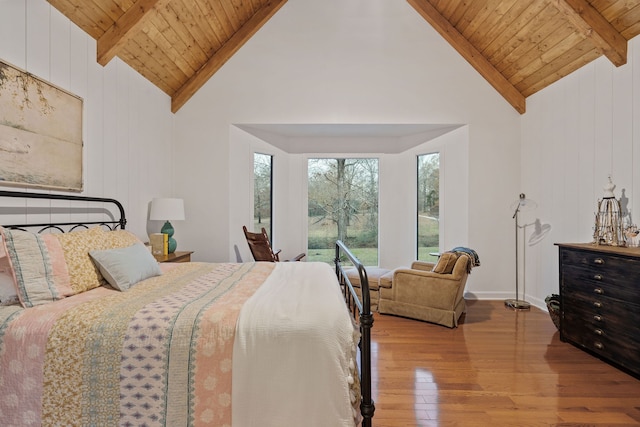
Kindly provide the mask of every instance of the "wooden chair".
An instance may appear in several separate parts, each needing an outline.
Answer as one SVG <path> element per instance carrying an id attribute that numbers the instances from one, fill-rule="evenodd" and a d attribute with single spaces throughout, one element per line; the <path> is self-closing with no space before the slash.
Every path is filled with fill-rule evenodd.
<path id="1" fill-rule="evenodd" d="M 245 225 L 243 228 L 244 234 L 252 254 L 255 261 L 278 262 L 280 261 L 279 256 L 281 250 L 273 251 L 268 236 L 264 227 L 262 229 L 260 233 L 249 232 Z M 307 255 L 302 253 L 289 260 L 284 261 L 299 261 Z"/>

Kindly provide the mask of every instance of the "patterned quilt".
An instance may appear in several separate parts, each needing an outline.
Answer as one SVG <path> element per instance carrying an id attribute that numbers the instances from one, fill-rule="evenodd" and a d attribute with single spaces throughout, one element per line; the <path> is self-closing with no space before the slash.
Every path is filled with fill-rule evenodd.
<path id="1" fill-rule="evenodd" d="M 271 274 L 277 264 L 269 263 L 225 264 L 183 263 L 164 270 L 163 275 L 142 281 L 124 293 L 103 286 L 56 302 L 25 309 L 18 306 L 0 307 L 0 425 L 9 426 L 231 426 L 233 348 L 237 320 L 243 306 Z"/>

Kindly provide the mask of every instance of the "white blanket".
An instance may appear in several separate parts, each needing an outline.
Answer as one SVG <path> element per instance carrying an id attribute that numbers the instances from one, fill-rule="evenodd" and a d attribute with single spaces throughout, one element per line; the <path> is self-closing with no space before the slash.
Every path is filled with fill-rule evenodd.
<path id="1" fill-rule="evenodd" d="M 234 427 L 286 427 L 290 426 L 325 427 L 355 426 L 353 403 L 358 398 L 351 389 L 354 382 L 357 334 L 341 294 L 335 274 L 330 266 L 324 263 L 278 263 L 274 271 L 260 288 L 243 306 L 238 321 L 233 353 L 232 422 Z"/>

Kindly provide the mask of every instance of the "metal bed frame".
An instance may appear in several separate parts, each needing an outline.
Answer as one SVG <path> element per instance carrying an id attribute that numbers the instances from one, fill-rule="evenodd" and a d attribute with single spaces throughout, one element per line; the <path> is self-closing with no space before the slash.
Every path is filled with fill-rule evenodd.
<path id="1" fill-rule="evenodd" d="M 121 203 L 115 199 L 75 195 L 57 194 L 37 193 L 33 192 L 9 191 L 0 190 L 0 198 L 5 197 L 30 199 L 63 200 L 81 202 L 110 203 L 116 205 L 120 216 L 117 220 L 72 222 L 54 223 L 32 223 L 4 225 L 4 227 L 17 229 L 34 228 L 40 228 L 39 233 L 49 229 L 55 229 L 61 232 L 70 231 L 79 227 L 86 228 L 92 225 L 97 225 L 104 226 L 112 230 L 117 228 L 124 229 L 127 222 L 124 209 Z M 32 208 L 26 207 L 22 213 L 26 214 Z M 78 208 L 69 207 L 65 208 L 72 212 Z M 61 227 L 70 227 L 68 231 Z"/>
<path id="2" fill-rule="evenodd" d="M 362 264 L 342 241 L 338 240 L 336 244 L 335 267 L 338 280 L 343 290 L 343 294 L 346 303 L 359 326 L 361 335 L 359 346 L 360 350 L 360 371 L 361 395 L 360 410 L 363 418 L 362 427 L 371 427 L 375 408 L 372 398 L 371 382 L 371 330 L 373 323 L 373 315 L 370 309 L 370 295 L 366 270 Z M 70 231 L 79 227 L 87 228 L 91 225 L 97 225 L 104 226 L 112 230 L 117 228 L 125 229 L 127 221 L 123 205 L 116 199 L 75 195 L 0 190 L 0 197 L 31 199 L 58 200 L 112 204 L 117 207 L 120 217 L 116 219 L 104 221 L 99 221 L 32 223 L 4 225 L 4 227 L 17 229 L 34 228 L 40 228 L 39 232 L 55 229 L 61 232 Z M 353 286 L 347 276 L 342 263 L 342 259 L 349 260 L 359 273 L 360 285 L 362 299 L 358 298 Z M 26 207 L 20 209 L 20 214 L 25 214 L 32 208 Z M 62 207 L 66 211 L 74 211 L 78 209 L 73 207 Z M 68 230 L 61 228 L 69 226 Z M 84 206 L 83 211 L 89 210 Z M 52 208 L 47 208 L 50 212 Z"/>
<path id="3" fill-rule="evenodd" d="M 334 262 L 337 276 L 347 304 L 359 325 L 361 334 L 359 346 L 360 350 L 360 367 L 361 395 L 360 410 L 363 418 L 362 427 L 371 427 L 375 406 L 372 396 L 371 383 L 371 330 L 374 321 L 370 306 L 370 294 L 366 270 L 363 265 L 340 239 L 336 243 L 335 258 Z M 344 269 L 342 258 L 346 258 L 358 270 L 362 299 L 359 298 Z"/>

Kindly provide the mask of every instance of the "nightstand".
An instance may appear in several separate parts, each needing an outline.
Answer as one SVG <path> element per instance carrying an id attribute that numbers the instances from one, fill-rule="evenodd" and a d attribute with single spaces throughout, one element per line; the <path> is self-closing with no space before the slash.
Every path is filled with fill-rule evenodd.
<path id="1" fill-rule="evenodd" d="M 191 255 L 194 251 L 177 251 L 167 255 L 153 255 L 156 260 L 160 263 L 171 262 L 191 262 Z"/>

